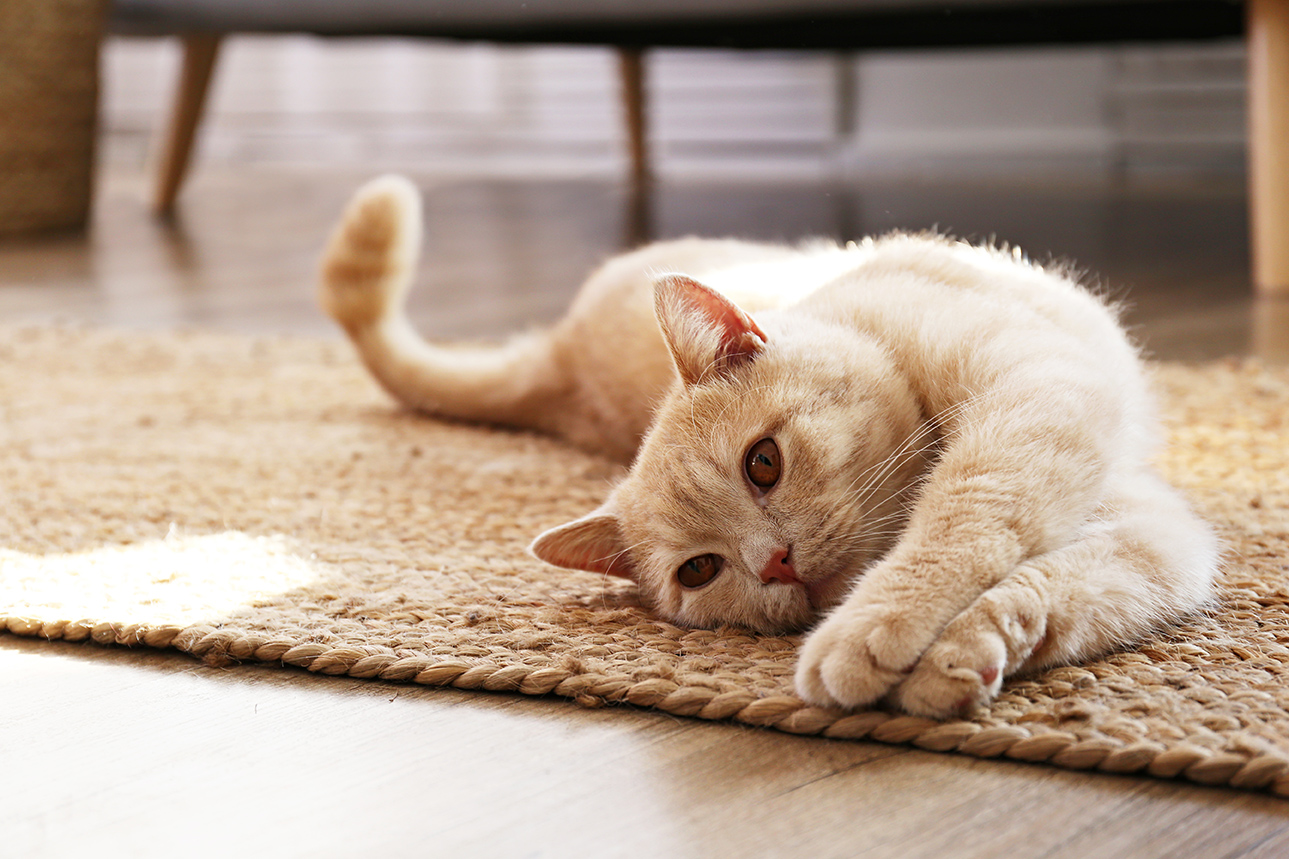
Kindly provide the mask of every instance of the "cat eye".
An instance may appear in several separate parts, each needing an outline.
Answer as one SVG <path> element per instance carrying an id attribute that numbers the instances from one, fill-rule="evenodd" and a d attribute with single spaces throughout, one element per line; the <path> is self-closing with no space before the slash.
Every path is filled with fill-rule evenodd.
<path id="1" fill-rule="evenodd" d="M 775 485 L 779 480 L 782 468 L 780 451 L 773 439 L 765 438 L 752 445 L 745 458 L 745 472 L 748 479 L 755 486 L 767 490 Z"/>
<path id="2" fill-rule="evenodd" d="M 687 588 L 699 588 L 708 584 L 719 574 L 723 567 L 724 559 L 714 554 L 706 554 L 689 559 L 678 568 L 677 577 L 680 584 Z"/>

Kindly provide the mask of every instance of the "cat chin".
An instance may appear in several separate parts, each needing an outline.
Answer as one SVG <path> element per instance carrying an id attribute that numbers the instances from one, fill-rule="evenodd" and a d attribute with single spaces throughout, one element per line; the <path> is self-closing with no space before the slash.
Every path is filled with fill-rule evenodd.
<path id="1" fill-rule="evenodd" d="M 744 605 L 733 611 L 709 608 L 705 611 L 683 611 L 671 620 L 681 626 L 714 629 L 725 626 L 738 626 L 760 634 L 779 635 L 803 632 L 809 628 L 819 619 L 820 610 L 802 587 L 783 585 L 770 585 L 778 591 L 767 595 L 755 607 Z"/>

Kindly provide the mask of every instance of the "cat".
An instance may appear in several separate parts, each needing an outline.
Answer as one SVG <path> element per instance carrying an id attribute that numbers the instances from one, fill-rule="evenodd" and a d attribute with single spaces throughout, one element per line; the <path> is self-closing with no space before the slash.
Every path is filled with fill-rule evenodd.
<path id="1" fill-rule="evenodd" d="M 495 347 L 431 346 L 413 330 L 402 308 L 417 262 L 421 230 L 419 193 L 408 180 L 386 175 L 358 190 L 323 253 L 320 298 L 323 309 L 343 327 L 372 375 L 400 402 L 433 415 L 541 431 L 632 465 L 601 507 L 535 538 L 531 552 L 552 565 L 630 578 L 656 613 L 682 626 L 736 625 L 769 635 L 810 629 L 799 650 L 795 679 L 799 696 L 815 705 L 848 710 L 882 704 L 934 719 L 962 715 L 989 703 L 1009 676 L 1104 655 L 1203 607 L 1210 598 L 1219 555 L 1214 533 L 1150 467 L 1156 424 L 1141 361 L 1112 308 L 1063 269 L 1034 265 L 1018 254 L 929 235 L 897 234 L 843 246 L 821 241 L 795 246 L 690 238 L 655 243 L 610 259 L 588 278 L 562 322 Z"/>

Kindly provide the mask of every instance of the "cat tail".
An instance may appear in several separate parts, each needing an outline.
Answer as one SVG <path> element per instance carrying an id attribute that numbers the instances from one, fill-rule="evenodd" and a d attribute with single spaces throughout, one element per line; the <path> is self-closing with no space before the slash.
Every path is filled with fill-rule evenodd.
<path id="1" fill-rule="evenodd" d="M 412 327 L 404 311 L 404 303 L 416 269 L 421 235 L 421 200 L 415 185 L 403 177 L 390 175 L 371 180 L 355 193 L 331 237 L 322 257 L 319 300 L 323 310 L 343 327 L 372 375 L 395 399 L 412 408 L 450 418 L 545 429 L 552 409 L 558 410 L 562 385 L 549 336 L 539 333 L 518 337 L 498 346 L 436 346 L 425 341 Z"/>

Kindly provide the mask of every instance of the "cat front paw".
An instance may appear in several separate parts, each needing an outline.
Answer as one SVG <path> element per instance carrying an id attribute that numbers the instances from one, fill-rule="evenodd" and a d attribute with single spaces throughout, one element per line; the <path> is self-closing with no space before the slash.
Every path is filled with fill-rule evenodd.
<path id="1" fill-rule="evenodd" d="M 905 611 L 871 604 L 853 608 L 844 605 L 827 618 L 807 638 L 800 651 L 795 679 L 798 693 L 807 702 L 820 706 L 854 709 L 873 704 L 904 679 L 917 663 L 922 651 L 933 636 Z"/>
<path id="2" fill-rule="evenodd" d="M 997 695 L 1003 681 L 1007 655 L 1002 639 L 998 636 L 985 634 L 966 642 L 944 637 L 929 648 L 910 675 L 892 693 L 891 702 L 900 709 L 913 715 L 941 719 L 964 715 L 976 707 L 985 705 Z"/>
<path id="3" fill-rule="evenodd" d="M 1046 620 L 1031 591 L 1013 582 L 987 593 L 954 620 L 925 652 L 914 670 L 891 694 L 890 702 L 910 714 L 940 719 L 965 715 L 975 708 L 987 705 L 998 693 L 1005 678 L 1019 670 L 1046 642 Z"/>

